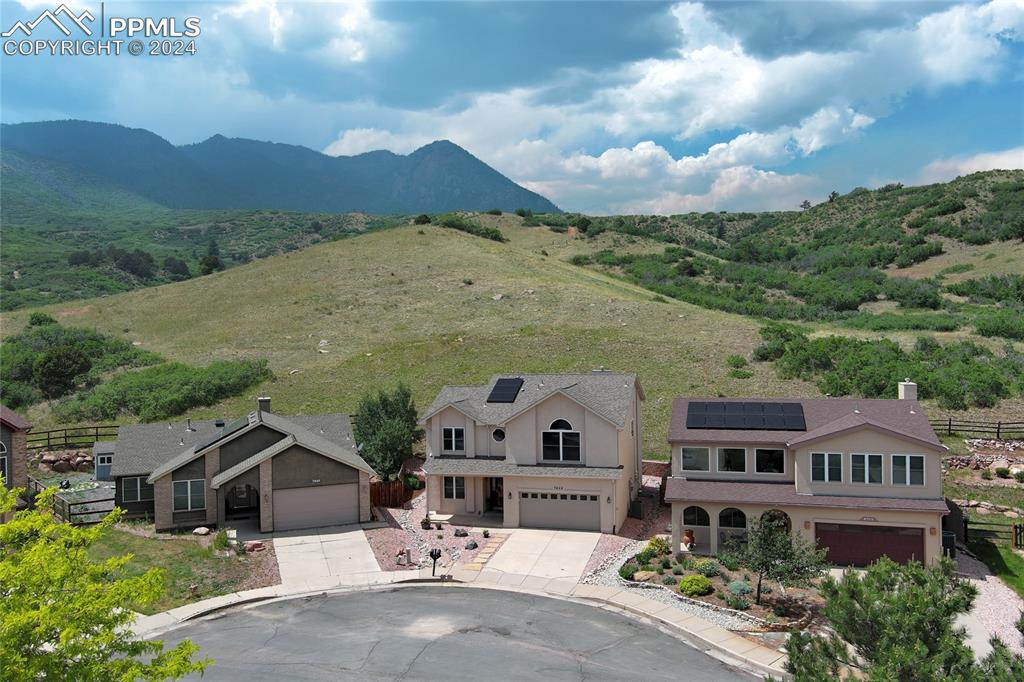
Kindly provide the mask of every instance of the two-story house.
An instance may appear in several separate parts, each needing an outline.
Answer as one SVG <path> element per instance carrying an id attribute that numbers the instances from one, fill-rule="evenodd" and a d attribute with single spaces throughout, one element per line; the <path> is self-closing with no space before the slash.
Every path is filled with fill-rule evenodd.
<path id="1" fill-rule="evenodd" d="M 948 512 L 942 492 L 941 457 L 947 450 L 938 440 L 916 398 L 916 386 L 909 381 L 901 383 L 899 400 L 819 399 L 789 400 L 678 398 L 674 401 L 668 441 L 672 450 L 671 476 L 666 485 L 666 500 L 672 504 L 672 545 L 678 553 L 685 538 L 693 537 L 695 552 L 715 554 L 735 535 L 742 535 L 751 521 L 767 513 L 786 521 L 792 530 L 828 549 L 828 560 L 837 565 L 864 565 L 884 555 L 901 562 L 912 559 L 929 562 L 941 556 L 942 516 Z"/>
<path id="2" fill-rule="evenodd" d="M 499 375 L 482 385 L 445 386 L 419 422 L 425 427 L 428 513 L 431 517 L 492 514 L 506 527 L 530 527 L 614 532 L 622 524 L 641 487 L 641 432 L 640 409 L 644 396 L 636 375 L 597 370 L 589 374 Z"/>
<path id="3" fill-rule="evenodd" d="M 269 398 L 259 398 L 256 411 L 235 420 L 187 421 L 183 423 L 126 425 L 119 428 L 117 441 L 103 449 L 109 460 L 109 476 L 115 480 L 115 503 L 131 517 L 152 518 L 158 531 L 235 523 L 245 519 L 257 520 L 262 532 L 367 522 L 371 516 L 369 485 L 373 470 L 358 453 L 348 415 L 334 414 L 288 417 L 271 412 Z"/>

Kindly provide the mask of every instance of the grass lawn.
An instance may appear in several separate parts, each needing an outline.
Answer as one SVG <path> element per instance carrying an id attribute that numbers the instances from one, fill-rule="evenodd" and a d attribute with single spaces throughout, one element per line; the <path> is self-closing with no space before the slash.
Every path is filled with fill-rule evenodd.
<path id="1" fill-rule="evenodd" d="M 165 570 L 166 589 L 163 597 L 155 603 L 136 609 L 147 615 L 177 607 L 197 600 L 189 595 L 189 585 L 199 585 L 199 599 L 204 599 L 251 587 L 254 562 L 263 560 L 262 556 L 217 556 L 211 548 L 201 546 L 197 538 L 190 536 L 158 538 L 145 537 L 117 529 L 111 529 L 89 549 L 90 558 L 99 560 L 131 553 L 134 557 L 125 568 L 133 575 L 141 574 L 155 567 Z"/>
<path id="2" fill-rule="evenodd" d="M 993 573 L 1000 578 L 1024 599 L 1024 559 L 1007 544 L 1003 543 L 997 543 L 987 540 L 972 540 L 969 545 L 971 550 L 986 564 Z"/>

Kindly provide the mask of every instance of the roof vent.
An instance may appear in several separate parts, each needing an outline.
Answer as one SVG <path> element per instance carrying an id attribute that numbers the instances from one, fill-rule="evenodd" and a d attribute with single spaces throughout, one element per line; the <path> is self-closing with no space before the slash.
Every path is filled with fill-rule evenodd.
<path id="1" fill-rule="evenodd" d="M 261 396 L 257 398 L 258 410 L 262 412 L 271 412 L 271 398 L 268 396 Z"/>
<path id="2" fill-rule="evenodd" d="M 179 446 L 184 446 L 184 439 L 182 438 L 180 439 L 179 440 Z"/>
<path id="3" fill-rule="evenodd" d="M 187 425 L 186 430 L 190 432 L 195 431 L 191 421 L 191 418 L 187 418 Z"/>
<path id="4" fill-rule="evenodd" d="M 592 368 L 592 373 L 612 373 L 612 370 L 607 368 L 603 366 L 601 366 L 601 367 L 593 369 Z"/>
<path id="5" fill-rule="evenodd" d="M 219 418 L 214 421 L 214 426 L 218 428 L 222 428 L 224 427 L 226 422 L 223 418 Z"/>

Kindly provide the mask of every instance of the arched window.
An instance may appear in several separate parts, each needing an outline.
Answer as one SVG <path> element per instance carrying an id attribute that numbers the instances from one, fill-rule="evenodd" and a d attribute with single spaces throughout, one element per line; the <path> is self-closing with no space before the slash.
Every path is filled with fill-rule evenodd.
<path id="1" fill-rule="evenodd" d="M 557 419 L 551 423 L 549 430 L 542 432 L 542 460 L 550 462 L 581 462 L 581 439 L 579 431 L 573 431 L 570 423 L 563 419 Z"/>
<path id="2" fill-rule="evenodd" d="M 1 441 L 0 442 L 0 455 L 6 454 L 7 452 L 7 448 L 5 444 Z"/>
<path id="3" fill-rule="evenodd" d="M 706 510 L 698 506 L 689 506 L 683 510 L 683 524 L 691 526 L 708 527 L 710 524 L 709 516 Z"/>
<path id="4" fill-rule="evenodd" d="M 719 515 L 719 528 L 731 528 L 746 529 L 746 518 L 745 513 L 738 509 L 730 507 L 722 510 Z"/>
<path id="5" fill-rule="evenodd" d="M 792 528 L 791 518 L 783 511 L 777 509 L 773 509 L 763 513 L 761 516 L 762 523 L 768 523 L 777 524 L 783 528 L 788 532 L 790 532 Z"/>

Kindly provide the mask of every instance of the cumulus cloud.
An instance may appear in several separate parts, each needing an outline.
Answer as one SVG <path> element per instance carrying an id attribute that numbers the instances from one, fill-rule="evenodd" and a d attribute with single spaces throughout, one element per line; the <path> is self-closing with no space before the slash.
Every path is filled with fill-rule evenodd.
<path id="1" fill-rule="evenodd" d="M 349 155 L 354 155 L 366 152 L 385 149 L 400 154 L 405 154 L 432 141 L 429 137 L 418 135 L 405 135 L 393 133 L 389 131 L 375 128 L 355 128 L 344 131 L 338 138 L 324 149 L 323 153 L 334 156 Z"/>
<path id="2" fill-rule="evenodd" d="M 944 182 L 960 176 L 982 171 L 998 169 L 1024 169 L 1024 146 L 1001 151 L 977 154 L 954 158 L 936 160 L 928 164 L 922 171 L 919 180 L 924 183 Z"/>

